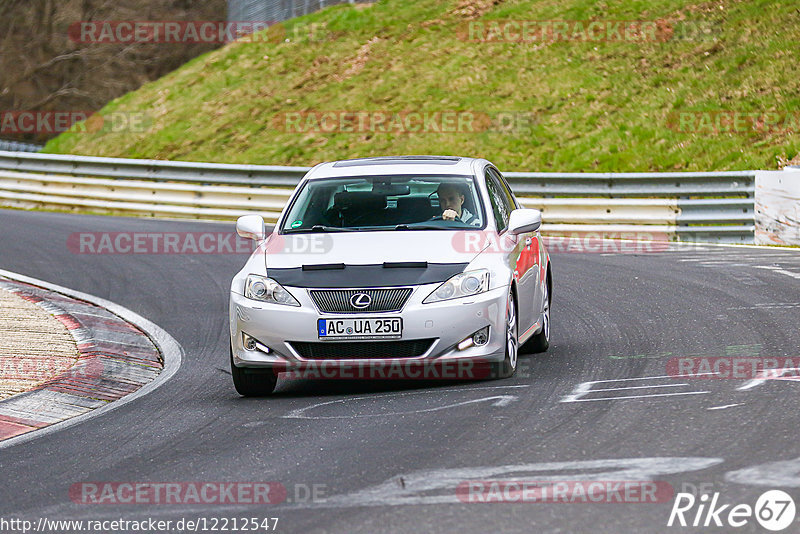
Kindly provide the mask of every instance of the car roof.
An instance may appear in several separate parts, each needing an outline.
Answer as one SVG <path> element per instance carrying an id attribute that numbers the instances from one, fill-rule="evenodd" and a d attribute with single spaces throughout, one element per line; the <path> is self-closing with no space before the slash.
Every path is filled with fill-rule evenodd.
<path id="1" fill-rule="evenodd" d="M 317 165 L 307 173 L 306 178 L 311 179 L 333 177 L 368 176 L 408 174 L 425 175 L 475 175 L 476 162 L 485 161 L 473 158 L 446 156 L 411 155 L 413 156 L 390 156 L 363 158 L 328 162 Z"/>

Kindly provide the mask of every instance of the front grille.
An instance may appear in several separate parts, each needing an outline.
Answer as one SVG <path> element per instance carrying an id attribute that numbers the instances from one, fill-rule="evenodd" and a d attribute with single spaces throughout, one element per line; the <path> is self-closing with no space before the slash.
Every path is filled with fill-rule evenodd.
<path id="1" fill-rule="evenodd" d="M 419 340 L 385 341 L 351 342 L 289 342 L 302 358 L 319 360 L 366 359 L 409 358 L 423 355 L 432 345 L 435 339 L 423 339 Z"/>
<path id="2" fill-rule="evenodd" d="M 401 309 L 412 292 L 412 288 L 387 288 L 383 289 L 362 289 L 310 290 L 310 294 L 316 305 L 322 312 L 337 313 L 363 313 L 396 311 Z M 370 298 L 370 304 L 365 308 L 356 308 L 351 303 L 351 298 L 358 293 L 366 293 Z"/>

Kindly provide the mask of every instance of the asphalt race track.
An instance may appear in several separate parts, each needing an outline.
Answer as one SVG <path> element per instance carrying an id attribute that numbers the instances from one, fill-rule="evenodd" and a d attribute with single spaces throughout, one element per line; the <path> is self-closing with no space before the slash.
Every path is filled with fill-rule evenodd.
<path id="1" fill-rule="evenodd" d="M 245 399 L 235 394 L 228 369 L 227 296 L 230 279 L 245 260 L 242 255 L 79 255 L 68 250 L 67 239 L 73 232 L 233 231 L 233 224 L 177 222 L 0 210 L 0 267 L 95 295 L 126 307 L 161 326 L 183 346 L 186 358 L 175 376 L 147 396 L 85 422 L 0 451 L 0 516 L 30 519 L 160 519 L 246 517 L 278 517 L 277 532 L 373 533 L 378 532 L 696 532 L 702 527 L 666 527 L 674 498 L 661 503 L 463 503 L 455 496 L 458 483 L 473 480 L 655 480 L 669 483 L 676 492 L 702 488 L 724 503 L 753 505 L 765 490 L 779 488 L 800 500 L 800 410 L 796 409 L 800 383 L 792 380 L 678 379 L 667 376 L 671 358 L 690 356 L 723 357 L 800 357 L 800 251 L 706 246 L 640 254 L 552 254 L 555 285 L 552 318 L 552 346 L 546 354 L 522 356 L 518 374 L 510 380 L 473 382 L 422 382 L 282 380 L 273 398 Z M 77 504 L 70 499 L 70 487 L 86 481 L 143 482 L 236 481 L 278 481 L 288 489 L 288 501 L 271 505 Z M 738 532 L 765 532 L 752 520 Z M 305 498 L 312 486 L 318 498 Z"/>

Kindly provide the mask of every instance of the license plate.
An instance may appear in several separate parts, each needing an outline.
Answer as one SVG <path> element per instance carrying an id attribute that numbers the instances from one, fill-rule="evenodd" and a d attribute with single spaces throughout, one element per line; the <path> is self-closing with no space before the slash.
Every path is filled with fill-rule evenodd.
<path id="1" fill-rule="evenodd" d="M 318 323 L 318 335 L 320 339 L 397 339 L 401 337 L 402 331 L 402 318 L 347 318 L 327 319 L 319 318 Z"/>

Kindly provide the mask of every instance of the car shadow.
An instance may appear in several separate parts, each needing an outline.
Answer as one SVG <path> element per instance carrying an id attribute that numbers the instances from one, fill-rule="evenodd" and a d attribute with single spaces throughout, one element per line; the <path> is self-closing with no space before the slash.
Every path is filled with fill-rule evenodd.
<path id="1" fill-rule="evenodd" d="M 352 395 L 399 392 L 428 389 L 438 389 L 479 384 L 498 384 L 505 381 L 497 381 L 489 379 L 475 379 L 469 380 L 461 379 L 417 380 L 406 379 L 402 380 L 386 379 L 338 379 L 280 378 L 273 397 L 295 398 Z"/>

